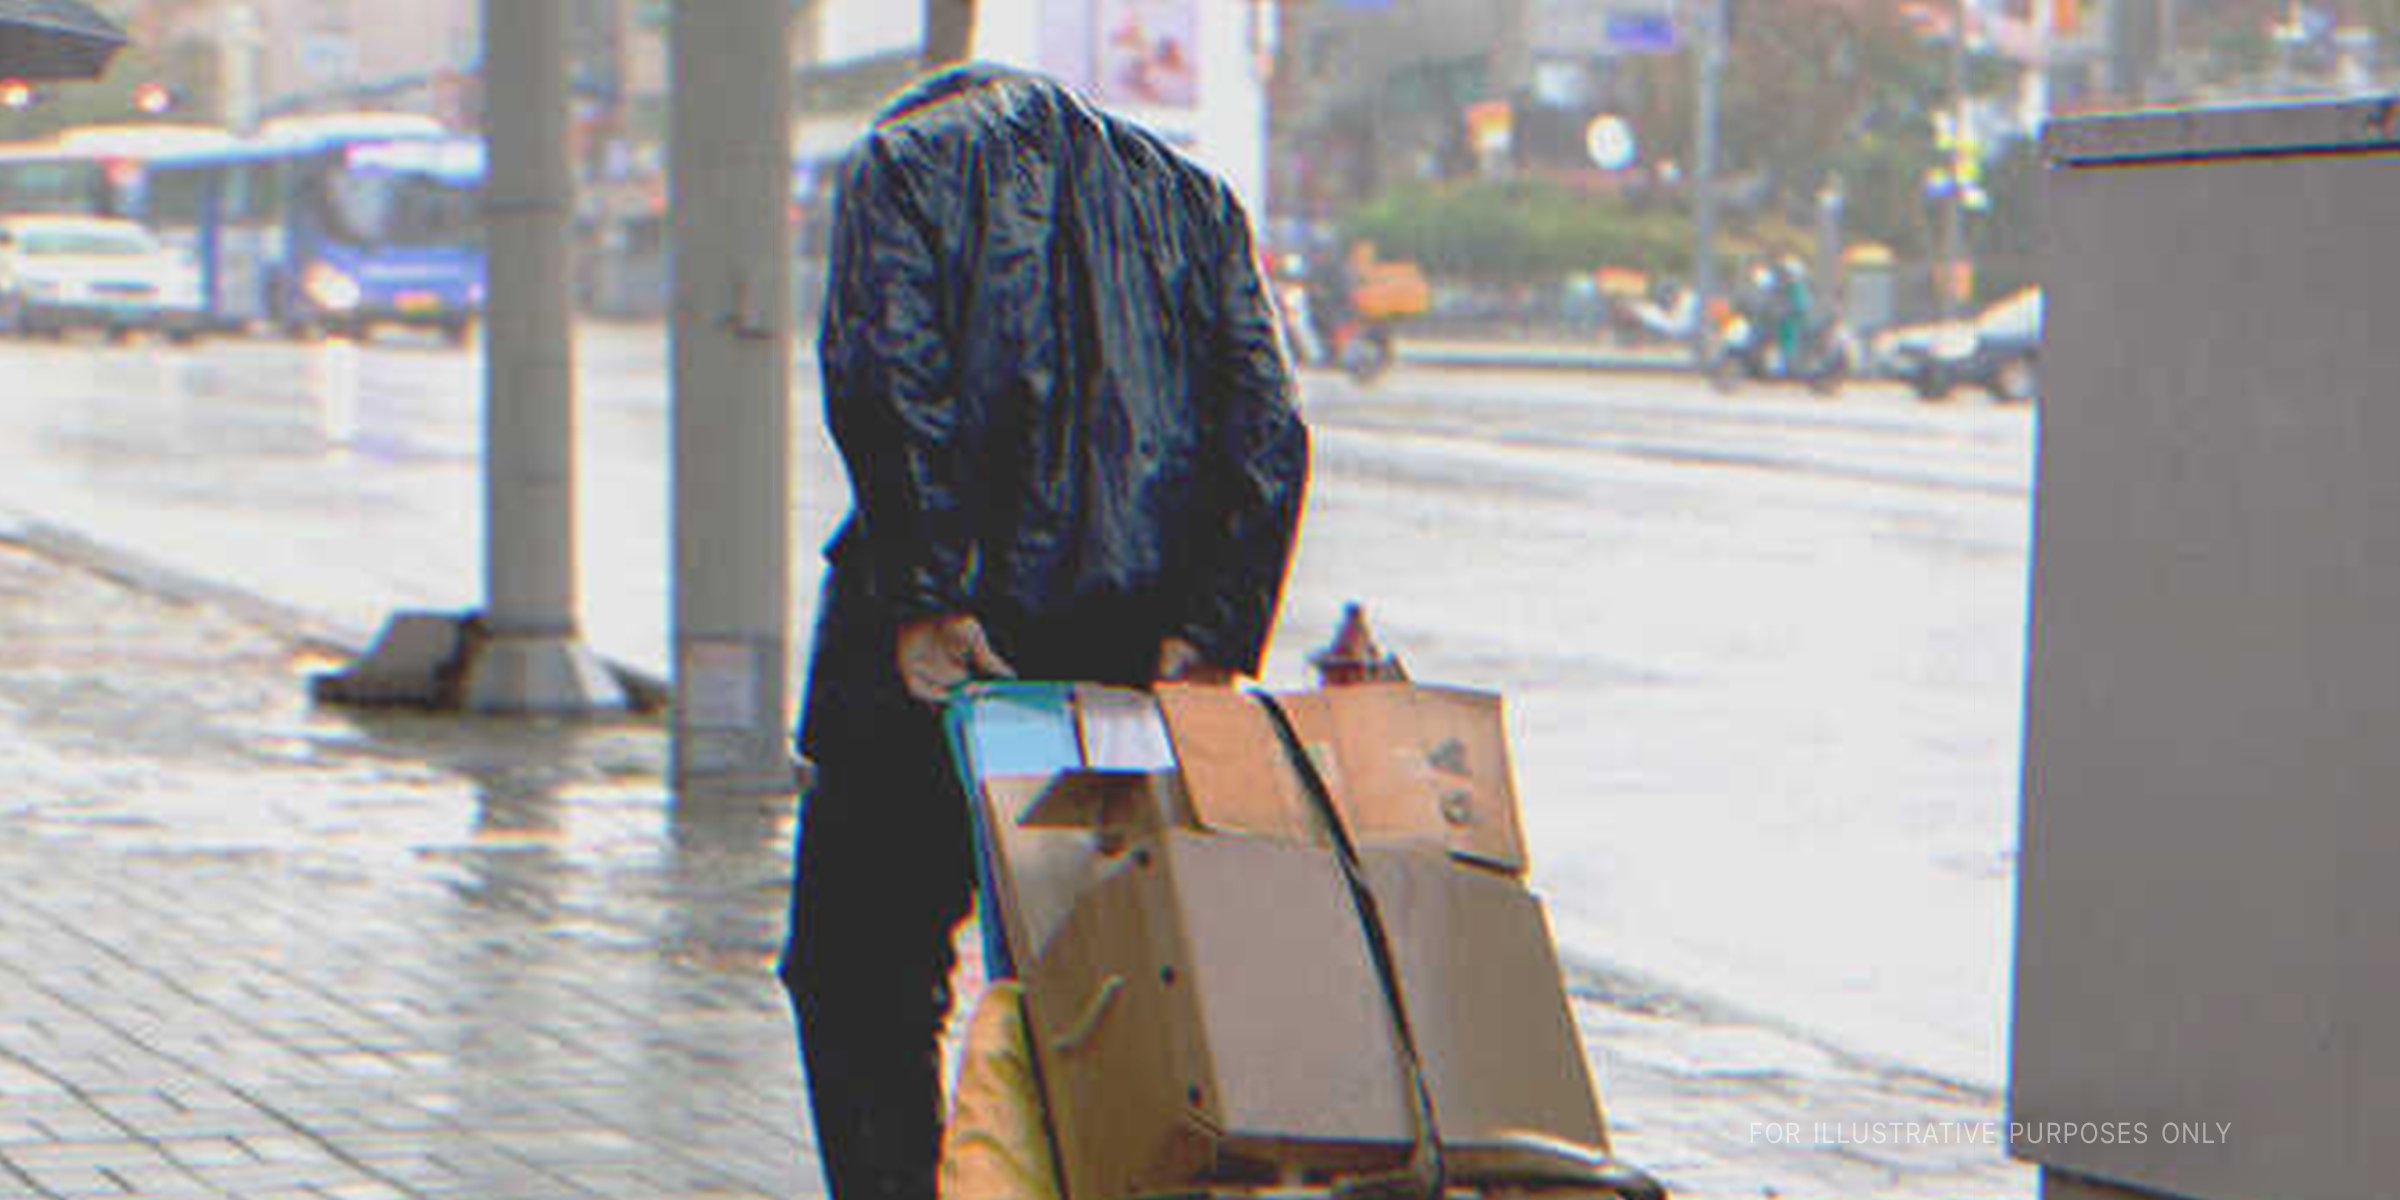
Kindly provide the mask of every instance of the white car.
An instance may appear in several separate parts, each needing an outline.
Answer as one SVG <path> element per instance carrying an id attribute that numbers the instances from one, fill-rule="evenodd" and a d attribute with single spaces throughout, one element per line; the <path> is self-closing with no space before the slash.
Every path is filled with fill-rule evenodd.
<path id="1" fill-rule="evenodd" d="M 1973 355 L 1976 343 L 1976 329 L 1972 319 L 1952 319 L 1897 327 L 1878 334 L 1870 341 L 1869 360 L 1872 374 L 1906 381 L 1921 399 L 1933 400 L 1946 398 L 1957 383 L 1957 369 Z"/>
<path id="2" fill-rule="evenodd" d="M 2043 312 L 2042 291 L 2037 287 L 2026 287 L 2010 294 L 1975 317 L 1897 328 L 1874 338 L 1870 359 L 1875 373 L 1907 382 L 1920 397 L 1929 401 L 1945 399 L 1960 385 L 1976 384 L 2001 401 L 2026 401 L 2035 397 Z"/>
<path id="3" fill-rule="evenodd" d="M 78 328 L 94 329 L 115 337 L 149 329 L 184 341 L 201 331 L 199 270 L 186 254 L 165 247 L 141 225 L 118 219 L 48 215 L 0 216 L 0 330 L 21 334 L 55 334 Z"/>

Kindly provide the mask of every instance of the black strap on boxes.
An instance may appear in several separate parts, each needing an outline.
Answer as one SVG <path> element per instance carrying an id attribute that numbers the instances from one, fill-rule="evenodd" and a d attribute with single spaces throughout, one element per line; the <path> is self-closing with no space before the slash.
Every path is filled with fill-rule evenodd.
<path id="1" fill-rule="evenodd" d="M 1412 1144 L 1407 1167 L 1402 1173 L 1353 1177 L 1335 1185 L 1336 1200 L 1440 1200 L 1446 1188 L 1446 1170 L 1434 1105 L 1403 998 L 1397 966 L 1380 912 L 1355 846 L 1317 766 L 1300 741 L 1287 713 L 1273 696 L 1253 692 L 1260 701 L 1335 850 L 1389 1012 L 1409 1094 Z"/>

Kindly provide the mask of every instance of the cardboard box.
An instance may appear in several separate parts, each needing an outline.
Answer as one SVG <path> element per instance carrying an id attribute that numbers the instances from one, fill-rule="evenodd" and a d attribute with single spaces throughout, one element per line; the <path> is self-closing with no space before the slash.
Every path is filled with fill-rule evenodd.
<path id="1" fill-rule="evenodd" d="M 987 827 L 999 862 L 991 874 L 988 919 L 999 921 L 1019 966 L 1038 958 L 1081 895 L 1097 885 L 1113 867 L 1122 844 L 1115 830 L 1154 827 L 1169 820 L 1181 788 L 1173 775 L 1071 772 L 1056 776 L 1009 776 L 984 781 Z M 1060 806 L 1060 782 L 1070 781 L 1065 798 L 1076 803 Z M 1112 830 L 1102 835 L 1095 827 L 1105 818 Z M 1052 816 L 1043 817 L 1044 804 L 1050 805 Z"/>
<path id="2" fill-rule="evenodd" d="M 1412 1140 L 1408 1081 L 1380 982 L 1335 850 L 1267 713 L 1254 697 L 1225 688 L 1162 687 L 1156 695 L 1084 687 L 1012 693 L 974 736 L 1001 923 L 1014 949 L 1069 1200 L 1116 1200 L 1216 1185 L 1263 1184 L 1398 1167 Z M 1355 840 L 1383 919 L 1446 1149 L 1459 1164 L 1507 1159 L 1526 1134 L 1606 1153 L 1605 1130 L 1540 903 L 1520 883 L 1524 860 L 1497 696 L 1403 684 L 1348 687 L 1281 698 Z"/>
<path id="3" fill-rule="evenodd" d="M 1407 1084 L 1385 1001 L 1338 864 L 1325 847 L 1246 835 L 1171 828 L 1132 849 L 1078 901 L 1026 976 L 1027 1005 L 1070 1200 L 1115 1200 L 1225 1181 L 1275 1179 L 1281 1172 L 1388 1168 L 1405 1157 L 1411 1137 Z M 1512 879 L 1412 847 L 1368 849 L 1364 867 L 1381 906 L 1445 1145 L 1456 1151 L 1534 1134 L 1604 1151 L 1605 1131 L 1539 903 Z"/>
<path id="4" fill-rule="evenodd" d="M 977 784 L 968 799 L 981 808 L 978 824 L 990 846 L 984 920 L 998 928 L 1011 960 L 1036 957 L 1077 897 L 1105 873 L 1121 826 L 1140 829 L 1190 821 L 1183 813 L 1181 785 L 1156 707 L 1147 693 L 1092 685 L 1005 684 L 976 697 L 963 742 Z"/>
<path id="5" fill-rule="evenodd" d="M 1407 844 L 1442 848 L 1463 860 L 1522 876 L 1527 858 L 1518 818 L 1501 699 L 1490 693 L 1399 682 L 1362 684 L 1278 696 L 1302 744 L 1316 765 L 1353 837 L 1361 844 Z M 1286 837 L 1312 837 L 1302 785 L 1256 698 L 1225 688 L 1161 687 L 1156 698 L 1195 810 L 1207 827 Z"/>
<path id="6" fill-rule="evenodd" d="M 996 823 L 1019 823 L 1060 771 L 1141 776 L 1140 788 L 1157 789 L 1160 775 L 1172 775 L 1182 789 L 1171 818 L 1201 829 L 1302 841 L 1323 839 L 1302 784 L 1257 697 L 1224 687 L 1167 685 L 1150 693 L 1092 686 L 1011 702 L 980 723 L 979 756 L 986 782 L 1007 781 L 1010 794 L 991 811 Z M 1501 699 L 1490 693 L 1406 683 L 1373 683 L 1278 696 L 1358 843 L 1439 847 L 1466 861 L 1522 876 L 1527 858 L 1518 817 Z M 1055 828 L 1110 826 L 1106 814 L 1068 814 L 1060 804 L 1036 816 L 1034 824 Z M 1098 803 L 1107 785 L 1085 778 L 1086 803 Z M 1148 818 L 1137 808 L 1123 808 L 1117 815 Z"/>
<path id="7" fill-rule="evenodd" d="M 1514 879 L 1419 851 L 1368 847 L 1361 852 L 1365 872 L 1390 938 L 1402 990 L 1446 1148 L 1499 1148 L 1528 1133 L 1604 1153 L 1608 1148 L 1604 1119 L 1565 991 L 1546 914 L 1539 900 Z"/>
<path id="8" fill-rule="evenodd" d="M 1361 1144 L 1405 1139 L 1408 1122 L 1388 1018 L 1335 862 L 1319 847 L 1171 829 L 1156 841 L 1119 858 L 1119 868 L 1086 894 L 1024 977 L 1028 1016 L 1070 1200 L 1103 1200 L 1164 1192 L 1271 1167 L 1286 1143 Z"/>

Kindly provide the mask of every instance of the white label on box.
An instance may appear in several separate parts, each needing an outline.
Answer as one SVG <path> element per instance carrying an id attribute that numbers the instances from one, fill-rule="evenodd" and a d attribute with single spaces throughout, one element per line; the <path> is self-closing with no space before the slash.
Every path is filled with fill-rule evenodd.
<path id="1" fill-rule="evenodd" d="M 1085 687 L 1077 693 L 1079 730 L 1085 766 L 1091 770 L 1152 772 L 1173 770 L 1177 765 L 1166 728 L 1155 701 L 1144 693 Z"/>

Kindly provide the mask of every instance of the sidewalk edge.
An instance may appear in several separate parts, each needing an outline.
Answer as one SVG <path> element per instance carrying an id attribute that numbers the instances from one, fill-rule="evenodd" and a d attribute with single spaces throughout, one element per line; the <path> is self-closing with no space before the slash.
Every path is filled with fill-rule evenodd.
<path id="1" fill-rule="evenodd" d="M 61 525 L 0 507 L 0 545 L 13 545 L 97 575 L 135 591 L 174 602 L 211 607 L 313 652 L 347 660 L 362 658 L 373 644 L 376 634 L 258 593 L 193 574 Z M 604 655 L 603 664 L 628 691 L 644 699 L 644 708 L 661 707 L 672 692 L 671 682 Z"/>

